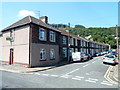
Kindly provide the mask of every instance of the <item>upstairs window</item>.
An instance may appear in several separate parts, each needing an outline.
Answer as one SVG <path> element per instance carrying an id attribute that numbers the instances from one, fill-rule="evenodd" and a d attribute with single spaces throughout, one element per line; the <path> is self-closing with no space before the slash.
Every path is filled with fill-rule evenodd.
<path id="1" fill-rule="evenodd" d="M 55 32 L 51 31 L 50 32 L 50 40 L 51 42 L 55 42 Z"/>
<path id="2" fill-rule="evenodd" d="M 70 38 L 70 45 L 73 45 L 73 38 Z"/>
<path id="3" fill-rule="evenodd" d="M 42 40 L 46 40 L 46 31 L 43 29 L 39 29 L 39 39 Z"/>
<path id="4" fill-rule="evenodd" d="M 54 49 L 50 49 L 50 59 L 55 59 L 55 50 Z"/>
<path id="5" fill-rule="evenodd" d="M 67 48 L 63 48 L 63 57 L 66 58 L 67 56 Z"/>
<path id="6" fill-rule="evenodd" d="M 46 50 L 45 49 L 41 49 L 40 52 L 40 60 L 46 60 Z"/>
<path id="7" fill-rule="evenodd" d="M 67 44 L 67 37 L 65 36 L 63 36 L 63 44 Z"/>

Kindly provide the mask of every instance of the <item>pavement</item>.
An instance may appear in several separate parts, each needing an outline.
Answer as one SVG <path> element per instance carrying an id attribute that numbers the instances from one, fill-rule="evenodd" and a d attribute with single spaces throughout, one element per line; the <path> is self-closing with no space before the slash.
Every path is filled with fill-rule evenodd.
<path id="1" fill-rule="evenodd" d="M 25 65 L 13 65 L 15 64 L 11 65 L 4 63 L 0 63 L 0 70 L 12 72 L 17 73 L 28 73 L 35 72 L 42 71 L 50 69 L 61 66 L 68 64 L 67 62 L 63 62 L 59 63 L 55 65 L 50 66 L 38 67 L 29 68 L 24 66 Z"/>

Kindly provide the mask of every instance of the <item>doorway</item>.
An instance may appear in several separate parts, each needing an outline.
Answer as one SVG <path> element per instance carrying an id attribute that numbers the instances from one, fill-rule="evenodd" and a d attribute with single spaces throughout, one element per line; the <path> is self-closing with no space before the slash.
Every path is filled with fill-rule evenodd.
<path id="1" fill-rule="evenodd" d="M 9 64 L 13 64 L 13 49 L 10 49 L 10 57 Z"/>

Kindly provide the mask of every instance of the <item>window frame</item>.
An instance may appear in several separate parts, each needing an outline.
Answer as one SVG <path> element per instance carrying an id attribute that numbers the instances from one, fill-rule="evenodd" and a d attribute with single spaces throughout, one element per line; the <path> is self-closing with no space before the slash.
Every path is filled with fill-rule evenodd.
<path id="1" fill-rule="evenodd" d="M 66 58 L 67 58 L 67 48 L 64 47 L 62 48 L 63 52 L 63 57 Z M 65 51 L 65 52 L 64 53 L 64 51 Z"/>
<path id="2" fill-rule="evenodd" d="M 63 36 L 62 40 L 63 44 L 65 44 L 66 46 L 67 42 L 67 37 L 65 36 Z"/>
<path id="3" fill-rule="evenodd" d="M 39 40 L 46 41 L 46 30 L 42 28 L 39 28 Z M 42 40 L 41 36 L 41 32 L 44 31 L 44 36 Z"/>
<path id="4" fill-rule="evenodd" d="M 57 40 L 55 39 L 56 38 L 56 36 L 54 31 L 51 31 L 49 32 L 49 36 L 50 36 L 50 42 L 55 42 Z M 51 38 L 51 35 L 54 35 L 54 37 L 53 38 Z M 52 34 L 51 33 L 52 33 Z M 54 33 L 54 34 L 53 34 Z"/>
<path id="5" fill-rule="evenodd" d="M 46 49 L 43 48 L 42 49 L 40 49 L 40 61 L 46 61 L 48 59 L 46 58 Z M 42 56 L 42 58 L 41 58 L 41 52 L 42 52 L 42 54 L 44 54 L 45 56 Z M 43 51 L 44 51 L 44 52 Z M 45 54 L 44 53 L 45 53 Z"/>
<path id="6" fill-rule="evenodd" d="M 50 49 L 50 60 L 55 60 L 55 51 L 52 47 L 52 49 Z M 51 57 L 51 51 L 53 51 L 53 57 Z"/>

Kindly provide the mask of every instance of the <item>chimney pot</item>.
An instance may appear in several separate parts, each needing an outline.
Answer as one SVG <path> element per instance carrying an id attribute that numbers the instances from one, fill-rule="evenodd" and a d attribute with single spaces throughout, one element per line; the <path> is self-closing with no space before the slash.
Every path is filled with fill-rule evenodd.
<path id="1" fill-rule="evenodd" d="M 47 16 L 43 16 L 39 18 L 41 21 L 47 24 L 48 24 L 48 17 Z"/>

